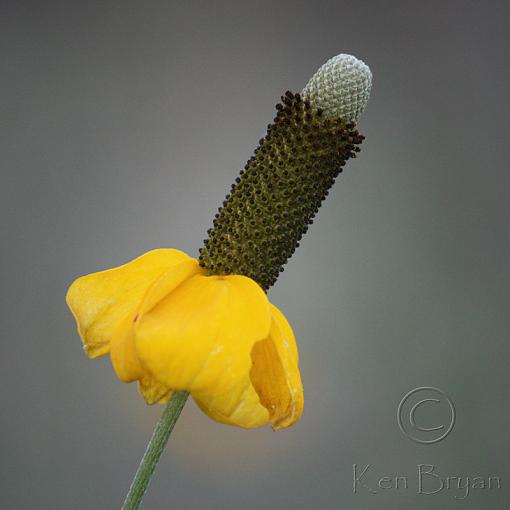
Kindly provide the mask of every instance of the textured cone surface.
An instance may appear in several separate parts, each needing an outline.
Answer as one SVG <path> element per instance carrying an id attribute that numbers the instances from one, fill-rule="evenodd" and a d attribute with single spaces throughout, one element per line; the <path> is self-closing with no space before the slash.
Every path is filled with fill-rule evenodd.
<path id="1" fill-rule="evenodd" d="M 265 290 L 274 284 L 285 263 L 295 250 L 332 185 L 348 159 L 355 156 L 364 137 L 354 129 L 354 124 L 347 124 L 340 118 L 333 119 L 325 117 L 320 109 L 315 109 L 298 94 L 287 92 L 277 107 L 277 115 L 273 123 L 268 126 L 267 133 L 241 172 L 214 219 L 209 235 L 200 251 L 199 263 L 210 274 L 241 274 L 254 279 Z"/>
<path id="2" fill-rule="evenodd" d="M 360 115 L 365 108 L 369 98 L 372 84 L 372 74 L 369 67 L 362 61 L 352 55 L 340 54 L 330 59 L 324 64 L 319 69 L 312 77 L 302 91 L 303 98 L 310 101 L 316 108 L 323 108 L 325 117 L 336 118 L 341 118 L 348 122 L 357 122 Z"/>

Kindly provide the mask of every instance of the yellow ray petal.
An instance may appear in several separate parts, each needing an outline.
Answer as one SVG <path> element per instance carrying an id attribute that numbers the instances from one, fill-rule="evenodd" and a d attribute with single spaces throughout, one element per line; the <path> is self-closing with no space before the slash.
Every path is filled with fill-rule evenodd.
<path id="1" fill-rule="evenodd" d="M 284 316 L 275 306 L 271 304 L 272 322 L 269 337 L 255 344 L 252 351 L 253 366 L 251 370 L 251 380 L 262 404 L 269 410 L 270 420 L 274 429 L 286 428 L 296 422 L 301 416 L 304 402 L 303 393 L 298 364 L 298 353 L 292 329 Z"/>
<path id="2" fill-rule="evenodd" d="M 112 337 L 110 348 L 110 356 L 113 367 L 119 379 L 127 383 L 141 379 L 145 372 L 135 348 L 133 323 L 134 319 L 133 314 L 129 314 L 121 321 L 119 326 L 116 330 Z"/>
<path id="3" fill-rule="evenodd" d="M 173 266 L 154 281 L 149 287 L 133 313 L 127 316 L 122 321 L 112 337 L 110 355 L 113 367 L 119 379 L 125 382 L 131 382 L 138 379 L 140 392 L 148 404 L 163 403 L 167 401 L 171 394 L 171 390 L 157 381 L 144 367 L 138 355 L 135 344 L 134 326 L 140 316 L 151 310 L 156 304 L 191 275 L 202 272 L 195 260 L 189 259 Z"/>
<path id="4" fill-rule="evenodd" d="M 192 394 L 195 401 L 201 410 L 212 419 L 221 423 L 238 426 L 244 428 L 254 428 L 270 423 L 270 416 L 268 411 L 260 402 L 259 397 L 251 383 L 248 376 L 239 381 L 234 391 L 236 396 L 236 404 L 227 414 L 222 410 L 225 408 L 224 401 L 230 401 L 230 396 L 223 394 L 215 394 L 208 391 L 196 391 Z"/>
<path id="5" fill-rule="evenodd" d="M 84 344 L 84 348 L 89 356 L 93 358 L 108 353 L 110 349 L 110 342 L 115 331 L 126 316 L 132 314 L 148 288 L 156 278 L 176 264 L 185 261 L 193 261 L 185 253 L 172 249 L 158 249 L 149 252 L 124 265 L 111 269 L 87 275 L 77 279 L 68 290 L 66 300 L 77 322 L 78 332 Z"/>
<path id="6" fill-rule="evenodd" d="M 190 391 L 202 409 L 214 419 L 247 427 L 257 426 L 268 420 L 268 413 L 260 403 L 249 379 L 252 346 L 258 341 L 268 336 L 270 324 L 269 302 L 261 288 L 251 279 L 239 275 L 219 276 L 194 275 L 155 305 L 149 289 L 141 307 L 146 309 L 145 302 L 150 302 L 149 310 L 139 315 L 135 328 L 136 349 L 144 365 L 155 378 L 166 387 Z"/>
<path id="7" fill-rule="evenodd" d="M 110 355 L 113 367 L 119 379 L 127 383 L 138 380 L 139 384 L 139 390 L 147 404 L 164 403 L 170 398 L 172 391 L 158 382 L 144 367 L 137 353 L 134 340 L 134 336 L 133 319 L 131 315 L 126 317 L 112 338 Z"/>
<path id="8" fill-rule="evenodd" d="M 152 405 L 158 403 L 162 404 L 168 402 L 172 394 L 172 390 L 161 384 L 152 376 L 148 374 L 139 380 L 139 390 L 141 394 L 145 400 L 147 404 Z"/>

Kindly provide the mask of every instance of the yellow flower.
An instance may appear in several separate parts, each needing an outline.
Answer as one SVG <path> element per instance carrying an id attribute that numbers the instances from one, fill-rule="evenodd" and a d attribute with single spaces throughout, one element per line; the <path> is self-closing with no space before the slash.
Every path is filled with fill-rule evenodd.
<path id="1" fill-rule="evenodd" d="M 116 374 L 124 382 L 138 381 L 140 390 L 147 403 L 167 402 L 173 390 L 187 390 L 198 405 L 208 416 L 220 422 L 247 428 L 257 427 L 269 423 L 276 429 L 288 427 L 299 419 L 303 408 L 303 396 L 298 364 L 298 353 L 292 329 L 281 312 L 269 302 L 261 287 L 254 280 L 242 275 L 207 276 L 196 260 L 176 249 L 159 249 L 149 252 L 122 266 L 81 277 L 72 284 L 67 295 L 67 302 L 77 322 L 78 332 L 90 358 L 109 354 Z"/>

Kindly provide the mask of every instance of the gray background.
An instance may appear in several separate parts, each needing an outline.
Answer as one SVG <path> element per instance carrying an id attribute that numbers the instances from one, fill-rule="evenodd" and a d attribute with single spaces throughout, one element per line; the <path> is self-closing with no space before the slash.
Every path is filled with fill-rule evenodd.
<path id="1" fill-rule="evenodd" d="M 90 362 L 82 352 L 73 320 L 63 301 L 67 287 L 78 275 L 114 266 L 155 247 L 176 247 L 195 255 L 218 205 L 271 119 L 278 96 L 287 89 L 300 90 L 319 65 L 338 52 L 352 52 L 370 65 L 375 76 L 372 98 L 359 126 L 367 137 L 360 158 L 349 163 L 304 241 L 269 295 L 292 323 L 299 344 L 306 401 L 304 416 L 294 428 L 276 433 L 267 428 L 249 431 L 218 425 L 187 404 L 146 497 L 144 509 L 176 509 L 502 509 L 510 491 L 509 333 L 510 257 L 509 212 L 509 8 L 507 2 L 155 2 L 24 2 L 2 3 L 0 19 L 2 282 L 0 507 L 22 509 L 118 509 L 162 407 L 146 407 L 135 388 L 118 382 L 107 358 Z M 402 435 L 395 420 L 398 403 L 407 390 L 423 385 L 437 386 L 447 392 L 457 407 L 457 422 L 450 436 L 435 445 L 418 445 Z M 501 476 L 502 489 L 474 491 L 461 502 L 451 490 L 428 496 L 416 494 L 415 471 L 418 463 L 430 463 L 443 476 Z M 408 475 L 410 490 L 352 493 L 352 465 L 372 465 L 372 475 Z"/>

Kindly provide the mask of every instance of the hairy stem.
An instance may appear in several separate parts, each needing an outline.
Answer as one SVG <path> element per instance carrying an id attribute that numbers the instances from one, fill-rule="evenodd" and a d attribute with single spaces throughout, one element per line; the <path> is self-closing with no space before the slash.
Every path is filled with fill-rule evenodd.
<path id="1" fill-rule="evenodd" d="M 175 391 L 168 403 L 161 417 L 158 422 L 133 480 L 123 505 L 122 510 L 137 510 L 140 504 L 151 479 L 153 473 L 176 422 L 185 404 L 189 394 L 185 391 Z"/>

